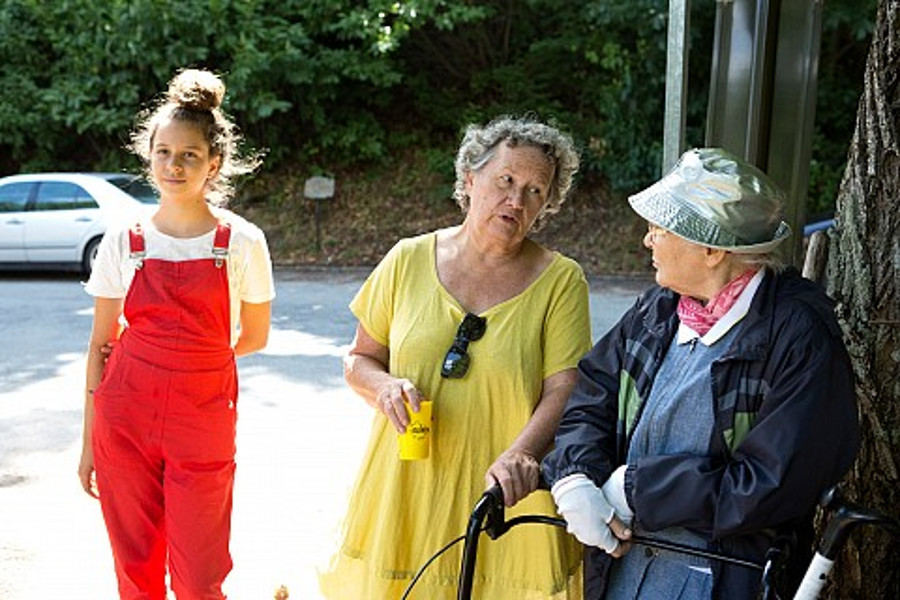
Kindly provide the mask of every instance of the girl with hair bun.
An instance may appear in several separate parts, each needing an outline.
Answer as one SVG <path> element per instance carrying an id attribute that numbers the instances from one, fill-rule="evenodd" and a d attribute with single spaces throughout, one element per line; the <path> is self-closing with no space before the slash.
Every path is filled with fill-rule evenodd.
<path id="1" fill-rule="evenodd" d="M 128 226 L 106 232 L 85 291 L 95 297 L 94 318 L 87 358 L 83 446 L 78 472 L 83 489 L 100 502 L 112 548 L 120 598 L 165 600 L 167 571 L 178 600 L 224 598 L 221 585 L 232 567 L 229 546 L 234 471 L 236 410 L 238 387 L 235 358 L 260 350 L 266 345 L 274 290 L 271 262 L 264 234 L 256 226 L 223 208 L 232 192 L 232 177 L 254 170 L 259 159 L 238 155 L 239 133 L 221 108 L 226 86 L 210 71 L 189 69 L 179 72 L 170 82 L 168 91 L 155 108 L 140 115 L 130 148 L 143 159 L 161 198 L 154 215 Z"/>

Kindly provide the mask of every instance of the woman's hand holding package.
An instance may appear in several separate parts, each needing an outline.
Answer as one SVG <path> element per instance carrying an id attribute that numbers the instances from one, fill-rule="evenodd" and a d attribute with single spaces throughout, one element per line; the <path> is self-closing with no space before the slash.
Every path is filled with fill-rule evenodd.
<path id="1" fill-rule="evenodd" d="M 620 557 L 627 553 L 630 546 L 626 543 L 632 533 L 617 517 L 615 509 L 607 500 L 602 490 L 595 485 L 588 477 L 582 474 L 573 474 L 558 481 L 550 491 L 560 513 L 567 522 L 567 531 L 584 544 L 600 548 L 615 557 Z"/>
<path id="2" fill-rule="evenodd" d="M 385 416 L 399 433 L 403 433 L 410 421 L 409 416 L 404 402 L 408 402 L 412 411 L 417 412 L 419 408 L 419 403 L 421 399 L 421 395 L 413 383 L 407 379 L 390 378 L 378 388 L 375 400 L 375 405 Z"/>
<path id="3" fill-rule="evenodd" d="M 530 454 L 522 450 L 508 449 L 499 456 L 489 468 L 485 476 L 486 488 L 491 487 L 496 484 L 500 485 L 503 491 L 504 503 L 507 507 L 511 507 L 527 496 L 538 487 L 540 468 L 539 462 Z"/>

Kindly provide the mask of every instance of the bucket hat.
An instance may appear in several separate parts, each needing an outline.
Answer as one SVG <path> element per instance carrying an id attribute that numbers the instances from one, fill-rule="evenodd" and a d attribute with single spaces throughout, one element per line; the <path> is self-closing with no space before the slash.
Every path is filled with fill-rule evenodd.
<path id="1" fill-rule="evenodd" d="M 719 148 L 698 148 L 686 151 L 674 167 L 660 181 L 629 197 L 630 206 L 644 219 L 689 241 L 709 247 L 737 253 L 769 253 L 791 234 L 790 226 L 781 219 L 784 194 L 768 176 L 756 167 Z"/>

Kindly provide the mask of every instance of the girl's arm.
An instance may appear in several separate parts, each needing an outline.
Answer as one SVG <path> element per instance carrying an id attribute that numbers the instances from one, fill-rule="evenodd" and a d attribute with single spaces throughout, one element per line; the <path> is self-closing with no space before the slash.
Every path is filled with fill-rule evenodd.
<path id="1" fill-rule="evenodd" d="M 271 313 L 271 302 L 257 303 L 242 302 L 240 314 L 240 334 L 234 349 L 236 357 L 248 355 L 260 350 L 266 346 L 270 329 Z"/>
<path id="2" fill-rule="evenodd" d="M 98 498 L 98 491 L 94 477 L 94 465 L 92 443 L 92 429 L 94 413 L 93 394 L 101 380 L 107 355 L 101 350 L 108 344 L 117 340 L 121 332 L 119 321 L 124 299 L 116 298 L 103 298 L 97 297 L 94 304 L 94 320 L 87 354 L 86 381 L 84 394 L 85 400 L 83 426 L 83 446 L 78 471 L 79 478 L 85 492 L 93 497 Z"/>

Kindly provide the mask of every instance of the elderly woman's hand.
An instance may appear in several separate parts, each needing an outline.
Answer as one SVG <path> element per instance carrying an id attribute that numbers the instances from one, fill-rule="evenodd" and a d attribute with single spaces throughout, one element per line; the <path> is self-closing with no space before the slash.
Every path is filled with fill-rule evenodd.
<path id="1" fill-rule="evenodd" d="M 559 512 L 567 522 L 567 531 L 575 536 L 583 544 L 600 548 L 616 558 L 623 556 L 630 550 L 631 545 L 630 541 L 632 533 L 629 527 L 620 520 L 600 489 L 585 474 L 577 473 L 563 478 L 552 486 L 551 492 Z"/>
<path id="2" fill-rule="evenodd" d="M 529 453 L 514 449 L 508 449 L 499 456 L 489 468 L 485 476 L 486 487 L 489 488 L 496 484 L 501 485 L 505 505 L 510 508 L 538 488 L 540 468 L 539 462 Z"/>
<path id="3" fill-rule="evenodd" d="M 404 403 L 408 402 L 413 412 L 418 412 L 422 396 L 411 380 L 405 379 L 391 378 L 378 388 L 375 400 L 375 407 L 381 411 L 399 433 L 403 433 L 410 421 L 408 412 Z"/>

